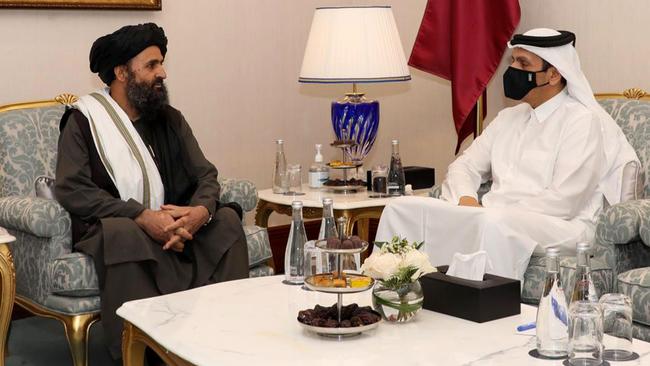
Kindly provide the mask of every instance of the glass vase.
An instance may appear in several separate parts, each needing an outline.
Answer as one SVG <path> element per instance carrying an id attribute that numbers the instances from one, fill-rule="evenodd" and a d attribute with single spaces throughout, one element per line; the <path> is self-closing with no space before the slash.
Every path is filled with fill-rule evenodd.
<path id="1" fill-rule="evenodd" d="M 372 300 L 374 310 L 381 314 L 382 318 L 387 321 L 399 323 L 406 322 L 412 319 L 422 307 L 424 295 L 419 280 L 404 284 L 396 288 L 387 286 L 383 281 L 378 280 L 372 291 Z"/>

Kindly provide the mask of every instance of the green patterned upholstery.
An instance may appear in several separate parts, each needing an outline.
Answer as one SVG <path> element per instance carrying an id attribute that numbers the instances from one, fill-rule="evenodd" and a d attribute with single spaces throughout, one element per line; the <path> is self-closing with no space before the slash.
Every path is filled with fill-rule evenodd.
<path id="1" fill-rule="evenodd" d="M 26 109 L 7 110 L 0 112 L 0 224 L 18 239 L 11 246 L 16 274 L 16 290 L 17 294 L 53 311 L 71 315 L 99 311 L 100 305 L 98 283 L 92 260 L 83 254 L 72 250 L 69 214 L 55 201 L 34 197 L 34 181 L 39 176 L 54 176 L 59 122 L 64 110 L 62 104 Z M 250 276 L 273 275 L 273 269 L 265 265 L 272 256 L 266 229 L 255 226 L 244 226 L 249 248 Z M 245 212 L 253 211 L 257 202 L 257 190 L 252 182 L 245 180 L 223 179 L 221 200 L 225 202 L 238 202 Z"/>
<path id="2" fill-rule="evenodd" d="M 650 328 L 650 267 L 646 267 L 644 268 L 638 268 L 627 271 L 618 275 L 619 292 L 626 294 L 632 299 L 633 309 L 633 317 L 634 321 Z"/>
<path id="3" fill-rule="evenodd" d="M 546 256 L 532 256 L 527 269 L 524 275 L 524 283 L 521 296 L 522 302 L 532 304 L 538 304 L 541 297 L 545 279 L 546 271 Z M 598 293 L 602 294 L 610 292 L 614 282 L 614 278 L 612 270 L 602 259 L 594 256 L 590 261 L 592 273 L 592 278 Z M 560 262 L 560 273 L 564 290 L 567 300 L 571 299 L 571 293 L 575 284 L 576 264 L 576 257 L 561 257 Z"/>
<path id="4" fill-rule="evenodd" d="M 650 199 L 639 199 L 618 204 L 608 208 L 601 213 L 597 223 L 595 252 L 598 257 L 603 259 L 612 270 L 615 279 L 613 290 L 631 296 L 633 307 L 634 337 L 650 342 Z M 650 97 L 647 96 L 639 100 L 607 97 L 599 100 L 604 109 L 611 115 L 621 128 L 640 159 L 644 179 L 643 184 L 644 197 L 650 197 L 649 171 L 650 165 Z"/>

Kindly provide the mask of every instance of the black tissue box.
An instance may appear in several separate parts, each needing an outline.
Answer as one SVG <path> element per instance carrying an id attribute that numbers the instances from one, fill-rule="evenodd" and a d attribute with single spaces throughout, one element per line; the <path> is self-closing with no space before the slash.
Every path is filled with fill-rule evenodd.
<path id="1" fill-rule="evenodd" d="M 473 281 L 445 275 L 449 266 L 438 266 L 438 272 L 430 273 L 420 278 L 424 296 L 423 308 L 453 316 L 481 323 L 509 316 L 520 314 L 520 281 L 488 274 L 484 274 L 484 281 Z"/>
<path id="2" fill-rule="evenodd" d="M 430 188 L 435 185 L 435 169 L 433 168 L 414 166 L 404 166 L 405 184 L 411 184 L 413 190 Z"/>

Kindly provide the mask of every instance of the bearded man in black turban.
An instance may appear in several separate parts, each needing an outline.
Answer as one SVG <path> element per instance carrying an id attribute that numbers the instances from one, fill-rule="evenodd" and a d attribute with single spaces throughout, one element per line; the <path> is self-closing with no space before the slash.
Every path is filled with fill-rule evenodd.
<path id="1" fill-rule="evenodd" d="M 101 315 L 110 351 L 114 358 L 120 358 L 122 322 L 114 311 L 126 301 L 166 294 L 212 283 L 248 277 L 248 253 L 241 221 L 241 208 L 220 204 L 216 168 L 206 159 L 182 114 L 169 105 L 164 80 L 167 76 L 163 63 L 167 50 L 167 39 L 162 28 L 150 23 L 124 27 L 95 41 L 90 51 L 90 68 L 108 87 L 82 97 L 62 118 L 56 173 L 57 178 L 55 190 L 57 199 L 71 215 L 74 247 L 93 258 L 100 284 Z"/>

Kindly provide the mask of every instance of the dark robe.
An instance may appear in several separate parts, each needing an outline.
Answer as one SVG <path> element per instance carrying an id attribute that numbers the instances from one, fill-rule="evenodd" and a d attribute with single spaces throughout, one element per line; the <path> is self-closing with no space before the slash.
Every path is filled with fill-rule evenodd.
<path id="1" fill-rule="evenodd" d="M 217 282 L 248 277 L 248 256 L 246 242 L 241 223 L 241 212 L 219 203 L 220 186 L 217 181 L 217 170 L 204 156 L 189 126 L 179 111 L 167 106 L 155 119 L 135 121 L 134 125 L 150 152 L 159 170 L 165 190 L 165 203 L 183 206 L 205 206 L 212 216 L 212 221 L 197 232 L 192 241 L 187 241 L 183 253 L 162 250 L 162 244 L 153 240 L 133 221 L 145 208 L 133 199 L 123 200 L 101 161 L 92 137 L 88 121 L 82 113 L 74 108 L 66 112 L 61 121 L 56 174 L 56 198 L 71 215 L 74 248 L 91 256 L 94 261 L 100 284 L 101 314 L 110 352 L 116 358 L 120 358 L 122 321 L 114 312 L 127 301 L 170 293 Z"/>

